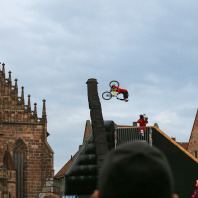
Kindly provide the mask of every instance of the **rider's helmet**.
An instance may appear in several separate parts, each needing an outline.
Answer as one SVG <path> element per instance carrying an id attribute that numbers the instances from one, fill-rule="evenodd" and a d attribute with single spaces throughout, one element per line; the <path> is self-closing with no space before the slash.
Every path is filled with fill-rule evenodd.
<path id="1" fill-rule="evenodd" d="M 144 121 L 147 121 L 148 120 L 148 116 L 145 115 L 147 114 L 143 114 Z"/>
<path id="2" fill-rule="evenodd" d="M 140 118 L 141 119 L 143 119 L 143 115 L 141 113 Z"/>

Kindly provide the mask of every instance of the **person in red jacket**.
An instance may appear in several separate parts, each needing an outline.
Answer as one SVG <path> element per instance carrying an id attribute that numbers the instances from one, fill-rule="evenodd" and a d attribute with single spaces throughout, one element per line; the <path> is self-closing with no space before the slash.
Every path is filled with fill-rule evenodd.
<path id="1" fill-rule="evenodd" d="M 144 114 L 142 115 L 140 115 L 140 119 L 136 122 L 139 123 L 140 127 L 140 130 L 139 128 L 140 132 L 140 133 L 143 137 L 144 135 L 145 130 L 146 132 L 146 125 L 148 122 L 148 117 Z"/>
<path id="2" fill-rule="evenodd" d="M 121 92 L 123 95 L 123 99 L 118 98 L 118 99 L 123 100 L 126 102 L 128 102 L 128 91 L 126 89 L 122 89 L 117 86 L 113 85 L 112 88 L 114 90 L 118 93 L 120 94 Z"/>

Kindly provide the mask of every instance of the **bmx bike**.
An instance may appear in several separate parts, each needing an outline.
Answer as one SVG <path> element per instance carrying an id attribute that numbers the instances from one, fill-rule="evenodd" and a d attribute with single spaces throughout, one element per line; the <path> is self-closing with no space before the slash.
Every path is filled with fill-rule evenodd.
<path id="1" fill-rule="evenodd" d="M 120 95 L 116 92 L 116 88 L 114 86 L 120 87 L 119 86 L 119 82 L 114 80 L 109 83 L 110 89 L 110 91 L 107 91 L 103 92 L 102 97 L 104 100 L 109 100 L 113 97 L 115 97 L 120 100 L 123 100 L 117 96 Z"/>

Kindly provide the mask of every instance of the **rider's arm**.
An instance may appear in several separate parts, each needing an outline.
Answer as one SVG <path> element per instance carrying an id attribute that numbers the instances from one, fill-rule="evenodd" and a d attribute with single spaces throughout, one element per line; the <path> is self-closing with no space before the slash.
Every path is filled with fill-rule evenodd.
<path id="1" fill-rule="evenodd" d="M 137 122 L 138 124 L 139 122 L 139 124 L 143 122 L 142 118 L 141 120 L 140 118 Z"/>
<path id="2" fill-rule="evenodd" d="M 114 85 L 114 87 L 115 87 L 117 92 L 120 93 L 120 88 L 119 87 Z"/>
<path id="3" fill-rule="evenodd" d="M 123 93 L 128 91 L 126 89 L 122 89 L 117 86 L 114 85 L 114 86 L 117 90 L 118 93 Z"/>

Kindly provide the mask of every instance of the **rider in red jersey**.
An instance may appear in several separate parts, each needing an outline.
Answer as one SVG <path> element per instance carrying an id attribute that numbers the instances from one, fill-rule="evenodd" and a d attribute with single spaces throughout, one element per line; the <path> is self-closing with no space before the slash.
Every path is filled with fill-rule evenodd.
<path id="1" fill-rule="evenodd" d="M 120 94 L 121 92 L 123 95 L 124 99 L 119 99 L 121 100 L 125 100 L 123 101 L 128 102 L 128 91 L 126 89 L 122 89 L 117 86 L 113 85 L 112 88 L 114 89 L 115 87 L 115 91 Z"/>
<path id="2" fill-rule="evenodd" d="M 143 137 L 144 135 L 145 130 L 146 132 L 146 125 L 148 122 L 148 117 L 144 114 L 142 115 L 140 115 L 140 119 L 136 122 L 139 123 L 140 127 L 140 132 Z"/>

